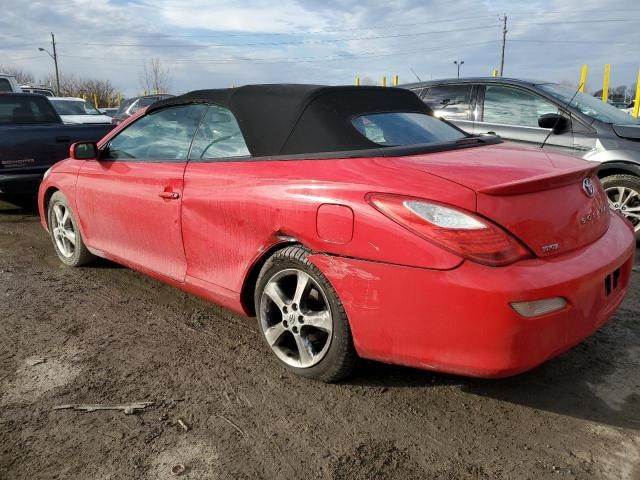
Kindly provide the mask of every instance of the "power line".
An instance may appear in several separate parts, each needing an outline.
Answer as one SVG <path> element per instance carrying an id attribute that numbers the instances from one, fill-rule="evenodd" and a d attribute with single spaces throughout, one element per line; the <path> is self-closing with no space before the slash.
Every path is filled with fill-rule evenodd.
<path id="1" fill-rule="evenodd" d="M 446 47 L 424 48 L 384 53 L 372 52 L 368 52 L 361 54 L 341 54 L 323 57 L 286 57 L 270 59 L 241 58 L 219 59 L 175 59 L 163 60 L 164 63 L 173 64 L 185 64 L 189 65 L 206 64 L 237 64 L 250 63 L 259 64 L 282 63 L 307 63 L 342 60 L 350 60 L 381 57 L 419 53 L 449 49 L 483 45 L 498 43 L 497 39 L 491 41 L 477 42 L 464 44 L 452 45 Z M 61 57 L 70 58 L 82 59 L 104 63 L 137 63 L 146 61 L 149 59 L 114 57 L 111 58 L 86 56 L 60 55 Z"/>
<path id="2" fill-rule="evenodd" d="M 334 43 L 356 41 L 410 37 L 478 30 L 492 29 L 496 28 L 495 25 L 479 26 L 444 30 L 413 33 L 405 33 L 386 35 L 363 37 L 357 37 L 317 40 L 311 40 L 280 42 L 233 43 L 204 45 L 200 44 L 125 44 L 109 43 L 95 43 L 91 42 L 85 43 L 73 43 L 73 45 L 96 46 L 125 47 L 133 47 L 142 48 L 146 47 L 163 48 L 200 48 L 223 47 L 273 46 L 286 45 L 304 45 Z"/>

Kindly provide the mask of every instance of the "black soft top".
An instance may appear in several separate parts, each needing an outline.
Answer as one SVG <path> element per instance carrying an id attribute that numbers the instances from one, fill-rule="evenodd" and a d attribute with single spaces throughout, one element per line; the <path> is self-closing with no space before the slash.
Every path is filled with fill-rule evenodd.
<path id="1" fill-rule="evenodd" d="M 381 146 L 369 140 L 358 132 L 351 122 L 354 117 L 365 114 L 398 111 L 432 114 L 432 110 L 421 101 L 413 92 L 400 88 L 304 85 L 300 84 L 275 84 L 271 85 L 251 85 L 227 89 L 199 90 L 156 102 L 148 108 L 148 113 L 170 106 L 198 103 L 216 104 L 229 109 L 237 120 L 251 155 L 255 157 L 264 157 L 325 152 L 340 152 L 373 149 L 379 150 Z"/>

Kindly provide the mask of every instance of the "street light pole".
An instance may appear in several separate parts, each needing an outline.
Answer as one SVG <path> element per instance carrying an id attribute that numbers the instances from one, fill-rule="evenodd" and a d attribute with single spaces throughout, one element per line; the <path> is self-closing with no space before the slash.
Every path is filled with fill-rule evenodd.
<path id="1" fill-rule="evenodd" d="M 460 69 L 462 64 L 464 64 L 464 61 L 457 61 L 457 60 L 453 62 L 456 66 L 457 64 L 457 78 L 460 78 Z"/>
<path id="2" fill-rule="evenodd" d="M 53 59 L 55 68 L 56 80 L 56 96 L 60 96 L 60 87 L 59 72 L 58 65 L 56 48 L 55 39 L 53 32 L 51 34 L 52 42 L 51 40 L 52 46 L 53 54 L 47 50 L 43 48 L 38 48 L 38 50 L 46 53 Z"/>
<path id="3" fill-rule="evenodd" d="M 55 66 L 56 80 L 56 88 L 57 86 L 56 95 L 60 97 L 60 85 L 59 74 L 57 57 L 56 48 L 55 37 L 53 33 L 54 32 L 51 32 L 53 55 L 53 57 Z"/>

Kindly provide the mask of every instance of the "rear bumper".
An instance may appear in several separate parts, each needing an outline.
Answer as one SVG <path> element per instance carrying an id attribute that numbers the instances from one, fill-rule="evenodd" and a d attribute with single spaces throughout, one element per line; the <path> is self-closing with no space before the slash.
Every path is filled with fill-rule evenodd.
<path id="1" fill-rule="evenodd" d="M 628 289 L 635 250 L 635 236 L 619 217 L 613 215 L 608 233 L 588 247 L 561 256 L 522 261 L 507 267 L 488 267 L 467 261 L 451 271 L 436 271 L 322 255 L 313 255 L 311 259 L 329 279 L 341 298 L 349 318 L 356 349 L 361 357 L 397 364 L 458 374 L 483 377 L 502 377 L 528 370 L 565 351 L 589 336 L 609 320 L 621 303 Z M 510 303 L 542 299 L 563 296 L 569 303 L 563 310 L 533 318 L 523 318 L 510 307 Z M 618 270 L 617 287 L 608 294 L 605 290 L 605 278 Z"/>
<path id="2" fill-rule="evenodd" d="M 39 184 L 42 180 L 44 172 L 39 173 L 17 174 L 0 174 L 0 194 L 37 194 Z"/>

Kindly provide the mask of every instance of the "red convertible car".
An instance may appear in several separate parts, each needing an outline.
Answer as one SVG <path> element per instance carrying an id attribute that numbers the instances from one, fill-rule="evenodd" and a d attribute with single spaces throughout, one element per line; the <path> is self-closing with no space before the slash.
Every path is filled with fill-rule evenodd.
<path id="1" fill-rule="evenodd" d="M 61 261 L 68 266 L 84 265 L 96 256 L 108 258 L 246 315 L 256 316 L 267 346 L 285 366 L 300 375 L 334 382 L 350 373 L 358 357 L 470 376 L 497 377 L 523 372 L 572 347 L 604 324 L 618 308 L 629 286 L 635 246 L 633 227 L 611 209 L 591 164 L 575 158 L 501 142 L 496 136 L 471 136 L 440 119 L 411 92 L 394 88 L 293 85 L 258 85 L 232 89 L 196 91 L 156 103 L 130 118 L 97 144 L 88 142 L 73 144 L 69 157 L 48 171 L 39 191 L 40 216 Z"/>

